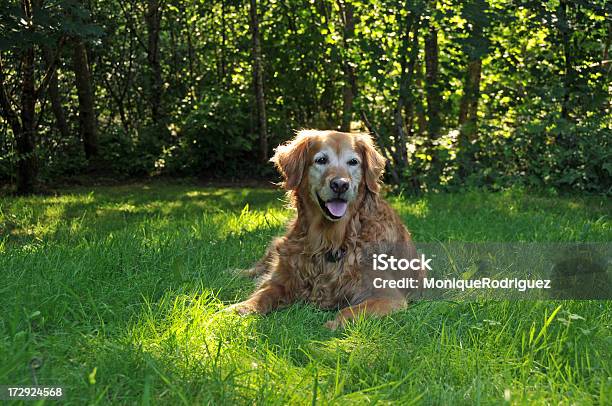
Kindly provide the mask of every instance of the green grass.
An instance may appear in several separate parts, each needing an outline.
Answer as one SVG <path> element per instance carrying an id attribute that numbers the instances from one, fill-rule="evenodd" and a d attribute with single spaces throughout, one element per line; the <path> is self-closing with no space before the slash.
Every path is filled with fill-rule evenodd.
<path id="1" fill-rule="evenodd" d="M 433 404 L 612 404 L 611 337 L 612 305 L 607 301 L 474 302 L 470 303 L 423 302 L 386 318 L 360 320 L 343 331 L 329 332 L 322 325 L 334 315 L 307 305 L 296 305 L 265 317 L 240 317 L 218 311 L 249 294 L 254 284 L 228 270 L 249 267 L 263 252 L 270 238 L 280 233 L 291 212 L 283 208 L 282 192 L 263 189 L 218 189 L 157 183 L 142 185 L 65 190 L 55 197 L 0 198 L 0 384 L 31 385 L 33 377 L 28 365 L 36 357 L 44 363 L 36 373 L 39 384 L 65 386 L 67 404 L 256 404 L 339 404 L 370 403 Z M 603 198 L 536 197 L 518 190 L 498 194 L 479 192 L 390 199 L 418 241 L 612 241 L 611 204 Z"/>

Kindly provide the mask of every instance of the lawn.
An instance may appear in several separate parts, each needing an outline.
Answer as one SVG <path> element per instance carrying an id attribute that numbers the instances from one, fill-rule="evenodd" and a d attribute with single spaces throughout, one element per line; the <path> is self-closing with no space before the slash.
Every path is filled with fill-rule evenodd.
<path id="1" fill-rule="evenodd" d="M 612 304 L 608 301 L 422 302 L 386 318 L 359 320 L 343 331 L 330 332 L 322 325 L 334 315 L 303 304 L 265 316 L 239 317 L 219 310 L 246 297 L 255 285 L 231 270 L 249 267 L 263 252 L 270 238 L 281 232 L 291 212 L 284 208 L 282 192 L 270 189 L 220 189 L 181 184 L 154 183 L 87 189 L 69 188 L 54 196 L 0 199 L 0 384 L 31 386 L 34 376 L 39 384 L 64 386 L 66 404 L 349 404 L 370 402 L 412 404 L 612 404 Z M 612 203 L 603 197 L 542 197 L 518 190 L 497 193 L 473 192 L 390 198 L 417 241 L 513 242 L 518 241 L 612 241 Z M 32 372 L 32 360 L 43 364 Z"/>

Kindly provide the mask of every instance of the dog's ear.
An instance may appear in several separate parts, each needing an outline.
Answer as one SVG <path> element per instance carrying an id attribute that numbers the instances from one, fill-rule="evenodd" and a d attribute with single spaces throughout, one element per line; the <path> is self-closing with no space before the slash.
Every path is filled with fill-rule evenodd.
<path id="1" fill-rule="evenodd" d="M 363 158 L 365 182 L 367 188 L 373 193 L 378 193 L 380 189 L 380 182 L 385 166 L 386 160 L 376 148 L 370 135 L 366 134 L 359 134 L 358 137 L 357 144 L 361 150 Z"/>
<path id="2" fill-rule="evenodd" d="M 284 178 L 283 186 L 288 190 L 293 190 L 297 189 L 301 182 L 306 164 L 307 154 L 309 146 L 309 138 L 307 134 L 303 133 L 299 133 L 293 140 L 281 145 L 276 148 L 274 156 L 270 159 L 275 165 Z"/>

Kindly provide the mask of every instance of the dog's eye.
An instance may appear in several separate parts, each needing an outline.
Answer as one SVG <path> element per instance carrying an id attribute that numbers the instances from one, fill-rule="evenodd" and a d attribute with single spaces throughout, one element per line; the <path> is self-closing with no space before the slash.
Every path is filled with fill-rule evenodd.
<path id="1" fill-rule="evenodd" d="M 324 165 L 328 163 L 328 158 L 325 156 L 321 156 L 315 160 L 315 163 L 320 165 Z"/>
<path id="2" fill-rule="evenodd" d="M 355 166 L 359 164 L 359 161 L 356 159 L 354 158 L 350 160 L 346 163 L 350 166 Z"/>

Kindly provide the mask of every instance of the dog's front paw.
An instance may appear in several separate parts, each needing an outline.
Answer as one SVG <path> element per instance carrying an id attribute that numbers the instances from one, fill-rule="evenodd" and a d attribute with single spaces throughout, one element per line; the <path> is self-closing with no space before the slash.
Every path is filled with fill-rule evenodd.
<path id="1" fill-rule="evenodd" d="M 262 272 L 260 271 L 255 267 L 247 269 L 243 269 L 235 268 L 229 269 L 226 271 L 237 277 L 245 277 L 253 279 L 261 275 Z"/>
<path id="2" fill-rule="evenodd" d="M 247 269 L 243 270 L 241 274 L 243 276 L 250 277 L 248 278 L 254 279 L 258 278 L 265 274 L 267 272 L 267 268 L 264 266 L 259 265 L 255 265 L 254 267 Z"/>
<path id="3" fill-rule="evenodd" d="M 237 303 L 230 306 L 223 310 L 226 312 L 233 313 L 235 313 L 241 315 L 241 316 L 251 314 L 258 313 L 257 309 L 252 306 L 249 302 L 245 301 L 243 302 Z"/>

